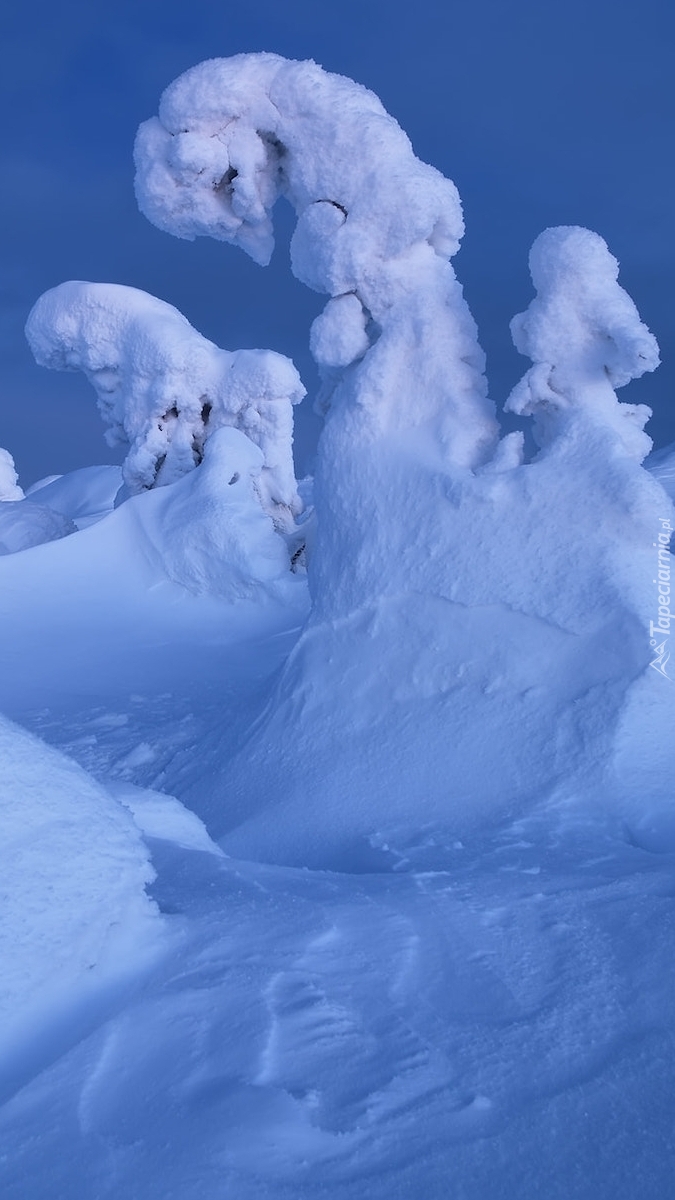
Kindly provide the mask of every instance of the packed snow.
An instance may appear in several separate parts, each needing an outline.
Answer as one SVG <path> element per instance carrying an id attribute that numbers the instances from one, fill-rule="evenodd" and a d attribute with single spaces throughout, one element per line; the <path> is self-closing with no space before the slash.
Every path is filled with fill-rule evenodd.
<path id="1" fill-rule="evenodd" d="M 304 393 L 292 363 L 270 351 L 224 352 L 200 336 L 174 308 L 131 288 L 69 282 L 38 299 L 26 329 L 38 361 L 87 374 L 110 432 L 130 446 L 124 469 L 101 466 L 48 478 L 20 494 L 10 457 L 0 455 L 0 738 L 1 874 L 0 1182 L 7 1199 L 134 1200 L 419 1200 L 665 1200 L 675 1169 L 672 1054 L 675 670 L 669 665 L 673 447 L 649 455 L 645 406 L 619 403 L 614 390 L 659 364 L 656 343 L 618 282 L 618 264 L 599 235 L 572 225 L 544 231 L 530 254 L 534 300 L 511 324 L 515 345 L 533 363 L 506 403 L 539 447 L 529 456 L 522 431 L 499 436 L 475 327 L 450 263 L 464 229 L 455 186 L 415 157 L 406 136 L 372 93 L 315 65 L 262 54 L 202 63 L 173 83 L 136 139 L 137 193 L 145 215 L 170 233 L 231 241 L 265 264 L 273 248 L 272 205 L 283 194 L 296 209 L 292 270 L 329 299 L 308 335 L 323 378 L 316 406 L 325 414 L 314 479 L 297 486 L 292 466 L 292 406 Z"/>

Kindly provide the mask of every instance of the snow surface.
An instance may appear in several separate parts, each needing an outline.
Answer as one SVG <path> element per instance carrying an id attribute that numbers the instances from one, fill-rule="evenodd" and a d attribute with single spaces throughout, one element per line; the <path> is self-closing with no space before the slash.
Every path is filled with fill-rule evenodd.
<path id="1" fill-rule="evenodd" d="M 505 1196 L 663 1200 L 674 1170 L 671 1045 L 673 1036 L 672 844 L 649 842 L 646 830 L 578 809 L 542 810 L 480 821 L 464 838 L 437 837 L 421 817 L 406 842 L 370 833 L 370 857 L 327 871 L 224 858 L 178 801 L 234 751 L 273 674 L 297 639 L 306 599 L 294 607 L 272 601 L 228 603 L 178 588 L 144 549 L 134 510 L 172 492 L 169 487 L 134 499 L 82 533 L 2 560 L 0 571 L 1 706 L 69 757 L 3 723 L 3 764 L 11 764 L 11 813 L 21 814 L 30 780 L 33 840 L 27 845 L 11 920 L 31 912 L 30 942 L 54 928 L 43 954 L 24 960 L 18 938 L 3 960 L 39 976 L 48 1012 L 25 1014 L 30 1031 L 6 1062 L 0 1129 L 2 1194 L 12 1200 L 60 1196 L 83 1200 L 122 1195 L 146 1200 L 269 1197 L 349 1200 L 461 1196 L 474 1200 Z M 100 959 L 127 878 L 132 925 L 129 949 L 109 957 L 126 975 L 66 991 L 56 1014 L 51 999 L 56 975 Z M 84 885 L 89 903 L 63 908 L 43 899 L 51 881 L 71 897 Z M 150 853 L 157 878 L 148 886 L 162 921 L 142 897 Z M 363 693 L 353 690 L 351 708 L 369 712 Z M 143 851 L 127 810 L 149 841 Z M 127 873 L 106 874 L 122 856 Z M 207 797 L 198 815 L 212 827 Z M 50 579 L 48 602 L 38 582 Z"/>
<path id="2" fill-rule="evenodd" d="M 138 198 L 154 221 L 180 236 L 214 233 L 265 261 L 271 249 L 271 205 L 281 192 L 296 205 L 293 269 L 330 298 L 311 332 L 326 416 L 313 489 L 317 513 L 279 521 L 264 502 L 265 445 L 232 421 L 214 430 L 179 477 L 131 497 L 99 468 L 43 483 L 32 499 L 2 504 L 9 526 L 31 507 L 71 523 L 71 535 L 0 558 L 0 693 L 6 907 L 5 973 L 13 996 L 5 1059 L 0 1058 L 0 1175 L 3 1199 L 136 1200 L 418 1200 L 662 1200 L 672 1192 L 675 1157 L 672 1051 L 675 684 L 669 666 L 672 503 L 666 487 L 672 454 L 642 464 L 646 411 L 619 404 L 613 390 L 657 362 L 656 345 L 617 281 L 617 264 L 598 235 L 573 227 L 546 231 L 532 249 L 533 303 L 513 324 L 516 342 L 534 363 L 509 403 L 535 422 L 540 451 L 526 462 L 522 432 L 497 440 L 475 329 L 448 261 L 463 231 L 455 187 L 416 159 L 405 136 L 372 94 L 315 66 L 257 54 L 203 64 L 173 83 L 137 140 Z M 40 346 L 72 308 L 57 289 L 37 302 Z M 141 361 L 117 330 L 131 391 Z M 200 337 L 171 309 L 170 329 L 196 347 Z M 168 353 L 153 316 L 150 327 L 159 375 Z M 88 312 L 94 285 L 72 285 Z M 124 296 L 115 311 L 124 328 L 132 310 Z M 77 363 L 90 360 L 83 326 Z M 143 297 L 143 320 L 161 304 Z"/>

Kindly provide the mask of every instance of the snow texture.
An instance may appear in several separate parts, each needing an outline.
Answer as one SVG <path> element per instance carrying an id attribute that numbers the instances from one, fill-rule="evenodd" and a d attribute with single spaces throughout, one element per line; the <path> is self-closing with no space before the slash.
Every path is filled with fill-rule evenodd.
<path id="1" fill-rule="evenodd" d="M 25 331 L 37 361 L 48 368 L 82 370 L 97 391 L 99 411 L 108 426 L 108 443 L 130 446 L 122 473 L 131 493 L 174 482 L 201 462 L 206 441 L 213 431 L 225 425 L 238 428 L 263 452 L 263 467 L 259 479 L 261 504 L 282 526 L 289 526 L 299 506 L 292 456 L 292 406 L 304 396 L 304 388 L 290 360 L 269 350 L 244 350 L 232 353 L 222 350 L 196 332 L 175 308 L 137 289 L 116 285 L 68 281 L 44 294 L 31 311 Z"/>
<path id="2" fill-rule="evenodd" d="M 535 417 L 534 436 L 539 446 L 547 446 L 570 426 L 570 436 L 578 436 L 580 426 L 601 426 L 606 440 L 612 438 L 624 451 L 641 462 L 652 446 L 651 440 L 642 430 L 652 411 L 644 405 L 618 404 L 613 390 L 659 366 L 657 341 L 641 321 L 634 304 L 617 282 L 619 266 L 601 237 L 581 227 L 559 227 L 546 230 L 536 239 L 530 254 L 530 271 L 537 295 L 527 311 L 516 316 L 510 324 L 515 347 L 534 364 L 510 395 L 505 410 Z"/>
<path id="3" fill-rule="evenodd" d="M 7 500 L 0 509 L 0 555 L 10 554 L 65 537 L 74 532 L 76 527 L 71 520 L 48 507 L 34 502 L 27 498 L 23 500 Z"/>
<path id="4" fill-rule="evenodd" d="M 3 964 L 0 991 L 0 1075 L 5 1058 L 14 1050 L 14 1039 L 30 1034 L 32 1024 L 54 1014 L 65 1000 L 102 977 L 125 971 L 128 961 L 147 949 L 159 932 L 158 912 L 143 890 L 154 876 L 144 845 L 127 812 L 79 766 L 3 717 L 0 721 L 0 786 L 2 829 L 2 921 L 0 925 L 0 960 Z"/>

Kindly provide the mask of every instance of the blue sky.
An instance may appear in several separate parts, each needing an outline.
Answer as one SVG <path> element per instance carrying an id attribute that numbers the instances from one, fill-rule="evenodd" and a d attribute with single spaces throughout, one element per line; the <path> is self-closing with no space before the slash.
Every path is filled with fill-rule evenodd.
<path id="1" fill-rule="evenodd" d="M 623 390 L 622 398 L 651 404 L 656 414 L 649 428 L 658 445 L 675 439 L 675 284 L 673 102 L 675 11 L 671 0 L 571 0 L 555 5 L 539 0 L 420 0 L 407 6 L 392 0 L 259 0 L 258 4 L 207 0 L 123 0 L 95 5 L 88 0 L 64 0 L 57 6 L 27 0 L 0 17 L 0 84 L 3 118 L 0 218 L 0 442 L 14 454 L 23 481 L 110 459 L 91 391 L 81 376 L 46 372 L 33 364 L 21 332 L 27 313 L 40 292 L 70 277 L 139 286 L 178 306 L 199 330 L 225 347 L 264 345 L 293 355 L 311 392 L 315 378 L 306 347 L 309 323 L 323 303 L 289 274 L 287 243 L 292 223 L 283 212 L 274 263 L 263 271 L 236 249 L 204 240 L 186 244 L 156 231 L 137 212 L 133 196 L 131 151 L 137 123 L 156 112 L 160 92 L 178 73 L 204 58 L 264 49 L 315 60 L 372 88 L 409 135 L 418 155 L 455 180 L 463 200 L 468 233 L 455 263 L 487 352 L 491 393 L 499 407 L 526 365 L 511 346 L 507 323 L 531 298 L 526 254 L 538 231 L 551 224 L 582 224 L 601 232 L 622 264 L 621 280 L 660 342 L 664 364 L 656 374 Z M 301 465 L 308 466 L 319 425 L 304 402 L 298 436 Z"/>

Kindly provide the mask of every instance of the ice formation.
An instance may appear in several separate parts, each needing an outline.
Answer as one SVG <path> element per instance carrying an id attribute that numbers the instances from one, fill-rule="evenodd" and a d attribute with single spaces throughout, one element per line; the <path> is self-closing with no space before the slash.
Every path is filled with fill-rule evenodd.
<path id="1" fill-rule="evenodd" d="M 618 404 L 613 390 L 659 365 L 658 347 L 652 334 L 640 320 L 634 303 L 617 282 L 619 266 L 600 236 L 579 226 L 546 229 L 536 240 L 530 253 L 530 271 L 537 295 L 527 311 L 513 318 L 511 330 L 516 349 L 533 360 L 533 366 L 513 391 L 506 404 L 507 412 L 534 416 L 534 436 L 539 446 L 546 447 L 565 433 L 576 437 L 590 425 L 602 428 L 605 439 L 615 439 L 627 454 L 641 462 L 651 448 L 651 439 L 641 431 L 652 412 L 644 405 Z"/>
<path id="2" fill-rule="evenodd" d="M 292 362 L 283 356 L 267 350 L 223 351 L 198 333 L 174 307 L 137 289 L 118 285 L 69 281 L 47 292 L 37 301 L 27 321 L 26 334 L 38 363 L 56 369 L 81 369 L 97 391 L 99 411 L 109 427 L 106 434 L 109 445 L 122 444 L 130 447 L 123 469 L 125 481 L 132 492 L 174 482 L 201 462 L 206 439 L 221 426 L 238 427 L 264 454 L 259 480 L 261 504 L 280 526 L 288 526 L 300 506 L 292 461 L 292 406 L 304 396 L 304 389 Z"/>
<path id="3" fill-rule="evenodd" d="M 18 479 L 13 458 L 7 450 L 0 448 L 0 501 L 14 501 L 21 500 L 24 495 L 23 491 L 18 484 Z"/>

